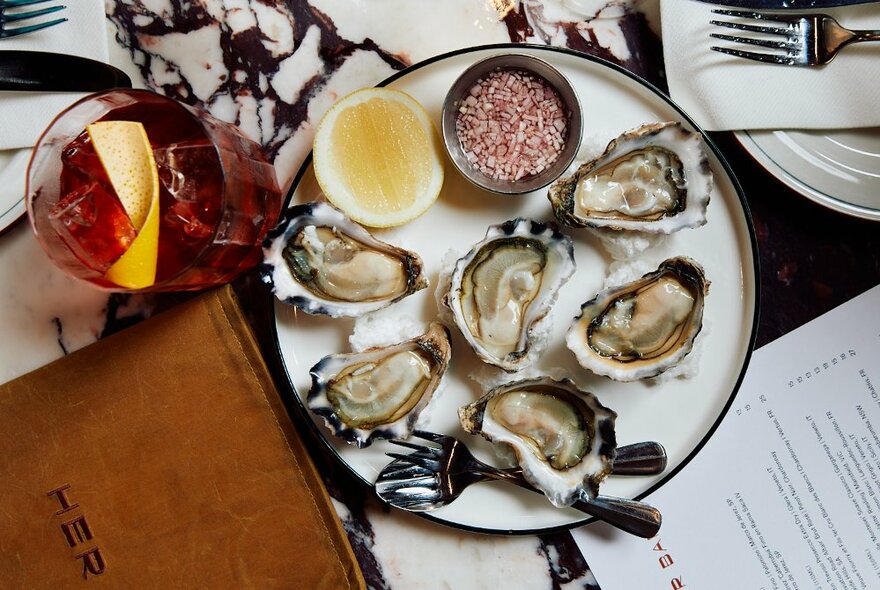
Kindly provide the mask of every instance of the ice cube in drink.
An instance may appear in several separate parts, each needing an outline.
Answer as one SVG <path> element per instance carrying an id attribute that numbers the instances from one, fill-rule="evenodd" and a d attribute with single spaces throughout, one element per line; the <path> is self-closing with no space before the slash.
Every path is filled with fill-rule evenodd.
<path id="1" fill-rule="evenodd" d="M 160 95 L 141 90 L 115 90 L 86 97 L 57 118 L 44 134 L 35 150 L 28 176 L 28 209 L 39 241 L 57 264 L 72 274 L 105 288 L 125 291 L 102 275 L 127 249 L 136 234 L 83 128 L 96 121 L 136 121 L 142 123 L 152 148 L 159 179 L 159 233 L 156 276 L 152 290 L 177 290 L 198 289 L 227 281 L 259 261 L 261 240 L 277 219 L 282 202 L 273 167 L 265 159 L 258 145 L 243 136 L 235 127 Z"/>

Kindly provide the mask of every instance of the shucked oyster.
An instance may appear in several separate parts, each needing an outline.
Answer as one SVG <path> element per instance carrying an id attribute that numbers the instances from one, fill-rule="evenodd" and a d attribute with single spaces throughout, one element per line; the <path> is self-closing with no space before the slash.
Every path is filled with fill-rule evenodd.
<path id="1" fill-rule="evenodd" d="M 460 422 L 467 432 L 481 435 L 491 442 L 511 446 L 526 479 L 534 486 L 543 491 L 555 506 L 571 505 L 584 491 L 591 499 L 597 495 L 600 482 L 610 473 L 616 453 L 616 439 L 614 428 L 616 413 L 605 407 L 590 393 L 579 390 L 571 380 L 556 381 L 545 377 L 506 384 L 491 390 L 478 400 L 459 409 Z"/>
<path id="2" fill-rule="evenodd" d="M 484 361 L 511 372 L 521 369 L 528 363 L 528 354 L 533 344 L 533 329 L 547 315 L 556 299 L 559 290 L 575 270 L 572 242 L 552 225 L 543 224 L 527 219 L 519 218 L 489 228 L 485 239 L 474 246 L 469 253 L 457 261 L 451 276 L 449 290 L 442 301 L 451 311 L 455 323 L 469 344 Z"/>
<path id="3" fill-rule="evenodd" d="M 609 143 L 604 153 L 597 158 L 580 166 L 573 176 L 558 181 L 551 186 L 548 195 L 558 222 L 577 227 L 605 227 L 617 230 L 631 230 L 669 234 L 683 228 L 703 226 L 713 184 L 711 169 L 703 148 L 701 134 L 688 132 L 677 121 L 644 125 L 625 133 Z"/>
<path id="4" fill-rule="evenodd" d="M 290 208 L 287 214 L 289 221 L 273 230 L 264 247 L 263 280 L 273 285 L 273 291 L 279 299 L 312 314 L 355 317 L 391 304 L 427 286 L 422 270 L 422 261 L 416 254 L 377 240 L 366 230 L 326 203 L 314 202 Z"/>
<path id="5" fill-rule="evenodd" d="M 575 353 L 580 364 L 595 373 L 623 381 L 629 381 L 653 377 L 678 363 L 692 350 L 694 340 L 701 329 L 704 303 L 709 284 L 700 265 L 688 258 L 679 257 L 666 260 L 656 270 L 629 284 L 604 290 L 582 306 L 580 316 L 576 318 L 566 336 L 567 347 Z"/>
<path id="6" fill-rule="evenodd" d="M 431 323 L 426 333 L 414 339 L 387 347 L 374 347 L 359 353 L 328 355 L 311 368 L 312 386 L 307 398 L 307 405 L 311 411 L 323 417 L 328 427 L 338 436 L 361 447 L 367 446 L 375 439 L 406 437 L 410 435 L 420 414 L 430 401 L 448 366 L 451 354 L 449 334 L 445 327 L 436 322 Z"/>

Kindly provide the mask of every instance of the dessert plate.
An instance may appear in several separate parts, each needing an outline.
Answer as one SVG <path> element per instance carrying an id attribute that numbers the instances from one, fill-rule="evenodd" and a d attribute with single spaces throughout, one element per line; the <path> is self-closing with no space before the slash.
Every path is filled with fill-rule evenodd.
<path id="1" fill-rule="evenodd" d="M 794 191 L 819 204 L 844 214 L 871 220 L 880 220 L 880 128 L 866 128 L 847 130 L 790 130 L 768 131 L 736 131 L 735 135 L 743 147 L 761 166 Z"/>
<path id="2" fill-rule="evenodd" d="M 666 447 L 670 466 L 663 475 L 628 478 L 610 477 L 602 485 L 602 494 L 650 500 L 650 492 L 667 482 L 702 448 L 729 407 L 745 371 L 755 333 L 757 316 L 757 262 L 753 231 L 741 190 L 715 147 L 706 145 L 716 184 L 708 212 L 708 224 L 698 229 L 681 231 L 637 257 L 653 267 L 669 256 L 687 255 L 701 262 L 712 285 L 707 302 L 698 373 L 691 378 L 652 383 L 617 383 L 581 369 L 562 338 L 583 303 L 600 290 L 612 260 L 595 235 L 588 230 L 562 229 L 574 239 L 577 271 L 561 291 L 553 312 L 552 342 L 537 363 L 538 371 L 563 370 L 617 413 L 618 444 L 656 439 Z M 584 111 L 584 143 L 599 151 L 618 134 L 647 122 L 674 120 L 696 130 L 690 118 L 656 89 L 621 68 L 592 57 L 558 48 L 508 44 L 463 50 L 435 57 L 394 75 L 383 84 L 407 92 L 421 102 L 439 128 L 442 99 L 458 75 L 476 61 L 498 53 L 525 53 L 544 59 L 558 68 L 574 84 Z M 462 255 L 485 235 L 488 226 L 521 216 L 547 221 L 553 218 L 545 190 L 514 197 L 483 192 L 469 183 L 447 162 L 445 184 L 439 199 L 423 216 L 397 229 L 372 232 L 380 239 L 417 252 L 423 260 L 431 286 L 378 313 L 394 322 L 406 317 L 425 323 L 438 317 L 434 290 L 445 257 L 452 251 Z M 384 452 L 400 449 L 383 440 L 360 450 L 332 436 L 319 419 L 305 410 L 304 401 L 311 385 L 309 370 L 324 355 L 351 351 L 348 339 L 355 327 L 355 320 L 311 316 L 274 300 L 274 321 L 278 359 L 284 368 L 295 403 L 339 461 L 370 486 L 389 459 Z M 487 483 L 469 488 L 457 501 L 423 516 L 458 528 L 499 533 L 533 533 L 574 527 L 591 521 L 580 511 L 554 508 L 544 497 L 501 483 Z M 481 438 L 466 434 L 458 424 L 457 409 L 482 395 L 481 385 L 470 376 L 487 372 L 453 326 L 453 354 L 445 385 L 420 425 L 423 429 L 456 435 L 481 459 L 499 463 L 493 449 Z M 303 203 L 322 196 L 308 160 L 292 184 L 290 203 Z"/>

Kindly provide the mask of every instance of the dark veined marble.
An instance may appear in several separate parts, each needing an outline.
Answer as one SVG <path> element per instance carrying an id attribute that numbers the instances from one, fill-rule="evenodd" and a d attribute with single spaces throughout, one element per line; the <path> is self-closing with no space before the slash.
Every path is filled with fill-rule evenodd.
<path id="1" fill-rule="evenodd" d="M 222 118 L 236 122 L 261 143 L 272 158 L 276 158 L 286 143 L 299 133 L 311 135 L 311 128 L 302 126 L 310 121 L 309 105 L 350 58 L 360 52 L 371 52 L 388 66 L 389 72 L 407 67 L 412 61 L 408 54 L 387 51 L 369 37 L 356 41 L 345 39 L 331 18 L 304 0 L 290 0 L 273 6 L 273 19 L 283 21 L 292 34 L 292 43 L 281 52 L 277 46 L 267 42 L 267 34 L 260 22 L 256 6 L 243 1 L 232 10 L 209 0 L 169 0 L 165 13 L 155 14 L 142 2 L 117 1 L 108 17 L 117 29 L 116 38 L 129 52 L 147 86 L 188 104 L 205 107 Z M 620 64 L 660 87 L 665 88 L 661 43 L 635 1 L 608 0 L 608 7 L 587 15 L 570 15 L 578 20 L 557 22 L 547 19 L 544 3 L 529 0 L 517 3 L 495 0 L 496 9 L 507 31 L 506 37 L 497 37 L 496 42 L 531 42 L 565 46 Z M 206 84 L 201 79 L 205 72 L 197 72 L 199 81 L 191 79 L 191 53 L 173 51 L 173 43 L 158 43 L 156 39 L 168 39 L 215 29 L 209 40 L 218 45 L 223 64 L 206 65 L 220 79 L 208 84 L 210 92 L 196 90 Z M 317 53 L 320 64 L 299 89 L 294 99 L 281 95 L 271 81 L 282 63 L 302 49 L 310 33 L 320 38 Z M 612 22 L 623 32 L 614 43 L 626 45 L 618 48 L 603 45 L 589 24 L 594 21 L 603 25 Z M 259 128 L 252 128 L 242 116 L 244 101 L 251 101 L 272 112 L 259 114 Z M 290 177 L 299 163 L 286 161 L 278 162 L 283 177 Z M 237 100 L 238 112 L 231 112 L 223 107 L 228 96 Z M 438 38 L 431 41 L 436 47 L 436 53 L 451 49 Z M 456 3 L 478 5 L 487 0 L 464 0 Z M 252 26 L 242 27 L 238 20 L 252 21 Z M 376 10 L 389 3 L 375 2 Z M 246 18 L 237 12 L 251 11 Z M 312 120 L 322 113 L 311 113 Z M 208 45 L 206 53 L 215 50 Z"/>

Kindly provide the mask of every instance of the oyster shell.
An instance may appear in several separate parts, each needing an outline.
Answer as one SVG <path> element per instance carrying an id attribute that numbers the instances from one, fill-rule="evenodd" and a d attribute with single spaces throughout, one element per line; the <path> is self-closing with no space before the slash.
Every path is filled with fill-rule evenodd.
<path id="1" fill-rule="evenodd" d="M 642 125 L 611 141 L 601 156 L 580 166 L 572 176 L 558 181 L 551 186 L 548 196 L 558 221 L 563 224 L 578 227 L 604 227 L 616 230 L 631 230 L 668 234 L 687 227 L 698 227 L 705 223 L 706 211 L 713 185 L 712 171 L 702 145 L 702 135 L 685 130 L 677 121 Z"/>
<path id="2" fill-rule="evenodd" d="M 327 426 L 336 435 L 361 448 L 369 446 L 374 439 L 409 437 L 420 414 L 431 400 L 448 366 L 451 354 L 448 330 L 441 323 L 433 322 L 424 335 L 401 343 L 385 347 L 374 347 L 358 353 L 337 354 L 326 356 L 311 368 L 312 386 L 307 397 L 307 406 L 312 412 L 323 417 Z"/>
<path id="3" fill-rule="evenodd" d="M 427 286 L 421 259 L 416 254 L 375 239 L 369 232 L 327 203 L 314 202 L 289 208 L 284 222 L 274 229 L 264 244 L 263 280 L 271 285 L 278 298 L 311 314 L 354 317 L 389 305 Z"/>
<path id="4" fill-rule="evenodd" d="M 600 482 L 610 473 L 616 452 L 616 438 L 614 429 L 616 413 L 602 405 L 593 394 L 581 390 L 569 379 L 558 381 L 544 377 L 505 384 L 491 390 L 478 400 L 459 409 L 459 418 L 464 429 L 471 434 L 479 434 L 491 442 L 512 447 L 525 478 L 543 492 L 556 507 L 570 505 L 584 493 L 591 499 L 597 495 Z"/>
<path id="5" fill-rule="evenodd" d="M 448 290 L 442 301 L 450 309 L 454 322 L 466 340 L 482 360 L 510 372 L 518 371 L 529 363 L 529 354 L 535 344 L 534 337 L 537 325 L 546 317 L 556 299 L 558 291 L 574 272 L 575 264 L 571 239 L 559 232 L 554 225 L 536 222 L 529 219 L 519 218 L 488 228 L 486 237 L 455 263 Z"/>
<path id="6" fill-rule="evenodd" d="M 655 376 L 675 365 L 691 351 L 694 340 L 701 329 L 704 304 L 709 284 L 700 265 L 685 256 L 663 261 L 657 269 L 630 283 L 604 290 L 582 305 L 581 315 L 576 318 L 566 336 L 566 344 L 575 354 L 580 364 L 591 371 L 621 381 L 631 381 Z"/>

